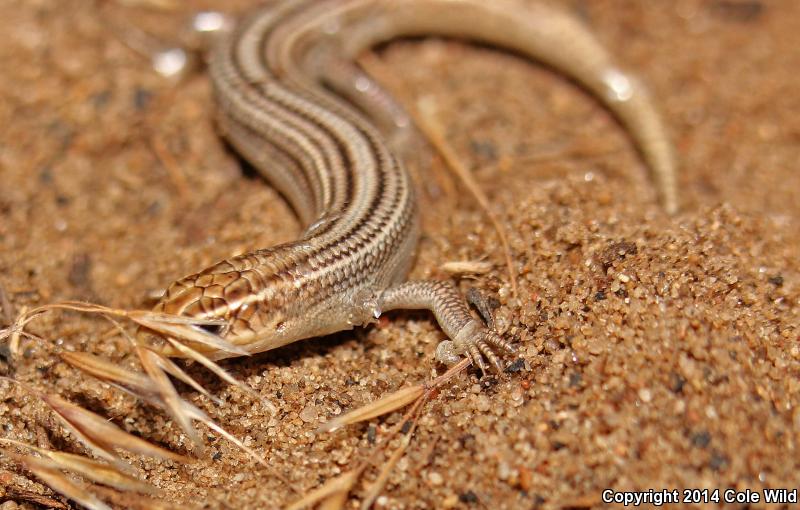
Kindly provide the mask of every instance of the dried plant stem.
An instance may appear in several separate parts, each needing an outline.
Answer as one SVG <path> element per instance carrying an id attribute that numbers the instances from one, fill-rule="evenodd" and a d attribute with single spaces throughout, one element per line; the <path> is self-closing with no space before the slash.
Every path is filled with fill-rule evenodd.
<path id="1" fill-rule="evenodd" d="M 405 434 L 400 446 L 391 455 L 370 487 L 361 506 L 362 510 L 369 508 L 385 486 L 393 468 L 405 452 L 416 429 L 421 410 L 426 402 L 435 396 L 438 389 L 462 372 L 471 364 L 471 359 L 466 358 L 449 368 L 445 373 L 426 383 L 404 388 L 385 396 L 378 400 L 328 422 L 321 427 L 318 431 L 331 431 L 343 426 L 362 421 L 395 411 L 413 402 L 400 421 L 387 432 L 380 442 L 374 445 L 357 467 L 329 481 L 288 506 L 285 510 L 294 510 L 320 503 L 326 508 L 341 509 L 346 501 L 346 497 L 361 475 L 368 467 L 377 463 L 378 455 L 384 452 L 389 444 L 410 421 L 411 425 Z"/>
<path id="2" fill-rule="evenodd" d="M 259 400 L 273 413 L 278 412 L 276 407 L 243 383 L 232 377 L 214 362 L 192 349 L 183 345 L 173 338 L 209 345 L 224 352 L 249 354 L 244 350 L 225 341 L 221 338 L 196 327 L 203 324 L 214 324 L 218 322 L 146 311 L 117 309 L 89 303 L 69 301 L 41 306 L 29 311 L 23 310 L 11 326 L 0 331 L 0 340 L 10 336 L 12 341 L 22 335 L 27 324 L 42 313 L 54 310 L 64 310 L 99 314 L 109 320 L 132 344 L 145 373 L 132 372 L 96 356 L 80 353 L 61 353 L 62 359 L 77 368 L 119 388 L 167 412 L 199 449 L 203 444 L 192 423 L 198 420 L 233 443 L 296 493 L 298 489 L 283 475 L 275 470 L 264 458 L 213 421 L 206 413 L 180 397 L 169 379 L 167 373 L 178 378 L 213 400 L 219 402 L 177 365 L 152 347 L 143 345 L 127 333 L 114 318 L 125 318 L 141 326 L 168 336 L 174 346 L 183 346 L 182 353 L 204 365 L 221 378 Z M 57 396 L 39 393 L 12 379 L 4 378 L 28 389 L 48 404 L 62 421 L 91 451 L 122 469 L 127 469 L 113 450 L 119 448 L 183 462 L 192 462 L 192 459 L 161 449 L 106 422 L 103 418 L 66 401 Z"/>
<path id="3" fill-rule="evenodd" d="M 7 438 L 0 438 L 0 442 L 35 452 L 51 462 L 48 469 L 57 469 L 70 471 L 78 474 L 89 480 L 112 487 L 122 491 L 128 491 L 152 494 L 156 494 L 160 491 L 155 487 L 118 470 L 112 465 L 106 464 L 78 455 L 39 448 L 31 445 Z M 19 462 L 25 462 L 24 456 L 12 454 L 0 448 L 3 452 Z"/>
<path id="4" fill-rule="evenodd" d="M 505 229 L 491 209 L 489 201 L 470 171 L 466 167 L 444 136 L 444 132 L 436 110 L 436 105 L 431 101 L 422 99 L 415 108 L 412 101 L 408 100 L 408 94 L 391 72 L 373 52 L 367 51 L 358 60 L 358 64 L 383 85 L 389 88 L 393 97 L 400 99 L 415 125 L 428 140 L 450 169 L 466 187 L 492 224 L 500 240 L 511 286 L 512 294 L 515 299 L 518 295 L 518 288 L 510 246 Z"/>

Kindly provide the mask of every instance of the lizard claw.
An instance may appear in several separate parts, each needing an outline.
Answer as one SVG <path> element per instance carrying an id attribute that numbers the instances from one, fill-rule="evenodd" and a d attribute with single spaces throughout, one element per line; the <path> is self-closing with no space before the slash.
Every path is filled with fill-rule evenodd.
<path id="1" fill-rule="evenodd" d="M 499 374 L 503 371 L 503 364 L 495 351 L 499 349 L 510 354 L 516 353 L 517 349 L 494 331 L 485 327 L 477 321 L 473 321 L 462 328 L 453 340 L 445 340 L 438 345 L 436 351 L 436 360 L 444 364 L 451 365 L 457 363 L 464 354 L 471 359 L 474 365 L 478 367 L 483 374 L 487 373 L 487 360 L 495 372 Z"/>

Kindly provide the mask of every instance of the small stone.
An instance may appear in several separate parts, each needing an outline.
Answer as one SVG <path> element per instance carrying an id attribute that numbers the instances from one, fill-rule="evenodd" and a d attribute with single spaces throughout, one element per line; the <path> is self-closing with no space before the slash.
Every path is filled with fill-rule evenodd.
<path id="1" fill-rule="evenodd" d="M 480 412 L 484 413 L 490 410 L 491 404 L 489 397 L 485 395 L 479 395 L 476 399 L 476 409 Z"/>
<path id="2" fill-rule="evenodd" d="M 436 472 L 431 472 L 428 476 L 429 483 L 433 486 L 440 486 L 442 485 L 444 480 L 443 479 L 442 475 Z"/>
<path id="3" fill-rule="evenodd" d="M 718 471 L 722 470 L 729 464 L 729 460 L 728 456 L 719 452 L 713 452 L 709 461 L 709 465 L 713 470 Z"/>
<path id="4" fill-rule="evenodd" d="M 712 438 L 710 433 L 705 430 L 692 434 L 691 441 L 692 445 L 699 448 L 706 448 L 710 443 Z"/>
<path id="5" fill-rule="evenodd" d="M 442 502 L 442 508 L 448 509 L 453 508 L 457 506 L 459 502 L 459 497 L 455 494 L 449 494 Z"/>
<path id="6" fill-rule="evenodd" d="M 299 414 L 300 419 L 304 422 L 309 423 L 318 421 L 319 413 L 317 407 L 313 404 L 308 404 Z"/>
<path id="7" fill-rule="evenodd" d="M 768 279 L 769 283 L 777 287 L 781 287 L 782 286 L 784 282 L 784 278 L 780 275 L 776 275 L 776 276 L 771 277 Z"/>
<path id="8" fill-rule="evenodd" d="M 517 407 L 524 403 L 524 397 L 523 392 L 521 388 L 517 387 L 511 391 L 510 398 L 514 406 Z"/>
<path id="9" fill-rule="evenodd" d="M 510 465 L 505 462 L 499 462 L 498 467 L 497 475 L 499 480 L 506 481 L 511 477 L 512 473 L 512 469 Z"/>
<path id="10" fill-rule="evenodd" d="M 479 502 L 479 499 L 473 491 L 469 490 L 464 492 L 459 495 L 459 499 L 462 503 L 473 504 Z"/>
<path id="11" fill-rule="evenodd" d="M 518 484 L 521 489 L 526 492 L 530 491 L 532 483 L 532 474 L 531 470 L 525 467 L 519 467 L 518 472 Z"/>
<path id="12" fill-rule="evenodd" d="M 507 366 L 504 370 L 507 373 L 516 373 L 521 371 L 526 368 L 526 364 L 524 358 L 517 358 L 516 360 Z"/>

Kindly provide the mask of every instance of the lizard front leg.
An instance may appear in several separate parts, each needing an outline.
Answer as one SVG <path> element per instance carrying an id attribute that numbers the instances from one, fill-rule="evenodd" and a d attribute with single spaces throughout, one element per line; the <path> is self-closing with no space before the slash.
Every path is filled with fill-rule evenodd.
<path id="1" fill-rule="evenodd" d="M 398 309 L 426 309 L 432 311 L 438 323 L 449 339 L 440 343 L 436 351 L 437 361 L 450 365 L 458 361 L 461 355 L 467 355 L 485 374 L 486 370 L 484 356 L 499 373 L 503 368 L 494 348 L 513 354 L 517 349 L 497 333 L 472 316 L 464 299 L 452 283 L 445 281 L 412 281 L 396 285 L 386 290 L 380 295 L 379 304 L 381 312 Z"/>

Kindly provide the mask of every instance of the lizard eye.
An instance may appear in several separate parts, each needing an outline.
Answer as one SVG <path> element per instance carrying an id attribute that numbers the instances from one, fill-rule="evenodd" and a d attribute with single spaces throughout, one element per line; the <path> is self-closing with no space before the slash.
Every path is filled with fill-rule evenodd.
<path id="1" fill-rule="evenodd" d="M 215 335 L 220 336 L 224 333 L 226 329 L 226 325 L 222 324 L 200 324 L 195 326 L 197 328 L 205 332 Z"/>

